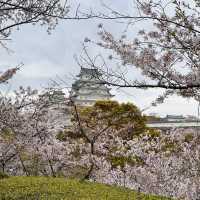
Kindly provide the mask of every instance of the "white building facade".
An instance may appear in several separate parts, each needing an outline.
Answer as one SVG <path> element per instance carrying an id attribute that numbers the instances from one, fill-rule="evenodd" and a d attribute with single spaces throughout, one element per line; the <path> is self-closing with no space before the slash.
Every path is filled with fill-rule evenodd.
<path id="1" fill-rule="evenodd" d="M 72 84 L 72 88 L 70 94 L 70 98 L 76 105 L 83 106 L 92 106 L 96 101 L 101 100 L 108 100 L 112 98 L 114 96 L 110 94 L 110 89 L 103 83 L 101 74 L 99 73 L 97 69 L 81 68 L 81 70 L 78 76 L 77 75 L 78 79 Z"/>

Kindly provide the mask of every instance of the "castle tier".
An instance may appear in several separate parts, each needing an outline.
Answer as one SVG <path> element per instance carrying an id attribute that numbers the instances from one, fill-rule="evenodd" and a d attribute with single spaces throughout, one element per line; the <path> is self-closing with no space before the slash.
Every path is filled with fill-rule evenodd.
<path id="1" fill-rule="evenodd" d="M 77 105 L 84 106 L 90 106 L 94 104 L 97 100 L 109 100 L 114 95 L 111 95 L 110 90 L 102 81 L 102 76 L 98 71 L 97 69 L 81 68 L 80 74 L 77 76 L 78 78 L 72 85 L 72 89 L 70 93 L 70 97 L 73 102 Z"/>

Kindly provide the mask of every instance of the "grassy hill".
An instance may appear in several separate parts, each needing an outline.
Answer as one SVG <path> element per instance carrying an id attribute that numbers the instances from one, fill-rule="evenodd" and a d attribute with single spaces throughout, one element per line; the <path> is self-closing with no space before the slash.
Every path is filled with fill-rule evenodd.
<path id="1" fill-rule="evenodd" d="M 167 198 L 157 196 L 140 194 L 131 190 L 120 187 L 108 186 L 108 185 L 86 182 L 82 182 L 75 180 L 67 180 L 63 178 L 34 177 L 10 177 L 12 178 L 0 179 L 0 200 L 170 200 Z"/>

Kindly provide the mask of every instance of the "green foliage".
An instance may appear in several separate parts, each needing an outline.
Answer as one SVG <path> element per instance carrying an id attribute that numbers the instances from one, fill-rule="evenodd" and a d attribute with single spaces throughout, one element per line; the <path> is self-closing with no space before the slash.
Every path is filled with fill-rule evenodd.
<path id="1" fill-rule="evenodd" d="M 56 138 L 57 140 L 65 142 L 67 139 L 67 135 L 65 131 L 59 131 L 57 135 L 56 134 Z"/>
<path id="2" fill-rule="evenodd" d="M 123 169 L 127 163 L 128 164 L 131 166 L 139 165 L 143 165 L 144 163 L 144 161 L 139 157 L 135 155 L 136 156 L 127 156 L 129 157 L 121 156 L 109 156 L 108 159 L 110 161 L 113 168 L 121 167 L 121 169 Z"/>
<path id="3" fill-rule="evenodd" d="M 78 133 L 76 133 L 70 130 L 65 130 L 61 131 L 58 131 L 60 132 L 56 135 L 56 139 L 60 140 L 58 141 L 63 141 L 63 142 L 67 141 L 68 137 L 71 138 L 76 139 L 81 138 L 81 135 Z"/>
<path id="4" fill-rule="evenodd" d="M 176 143 L 172 141 L 166 139 L 163 144 L 161 148 L 162 151 L 164 152 L 168 152 L 172 153 L 177 151 L 178 148 L 177 147 Z"/>
<path id="5" fill-rule="evenodd" d="M 160 131 L 152 128 L 147 128 L 145 133 L 151 138 L 155 138 L 160 137 L 161 133 L 160 135 Z"/>
<path id="6" fill-rule="evenodd" d="M 160 121 L 161 121 L 161 118 L 156 116 L 146 116 L 146 118 L 148 122 L 150 122 L 154 121 L 152 122 L 157 121 L 155 122 Z"/>
<path id="7" fill-rule="evenodd" d="M 131 103 L 121 103 L 121 104 L 116 101 L 97 101 L 93 106 L 81 108 L 78 109 L 80 119 L 87 129 L 89 129 L 96 130 L 94 129 L 102 130 L 106 127 L 119 131 L 121 129 L 127 128 L 129 129 L 123 132 L 125 135 L 120 136 L 125 137 L 130 139 L 135 135 L 140 135 L 140 134 L 145 132 L 146 128 L 146 117 L 142 115 L 140 111 L 136 106 Z M 74 119 L 75 121 L 75 116 Z"/>
<path id="8" fill-rule="evenodd" d="M 5 139 L 3 140 L 8 143 L 12 143 L 15 138 L 15 136 L 12 130 L 8 128 L 5 128 L 0 132 L 0 136 L 3 138 L 1 139 Z"/>
<path id="9" fill-rule="evenodd" d="M 184 142 L 187 142 L 188 143 L 192 141 L 194 137 L 192 133 L 189 133 L 185 135 Z"/>
<path id="10" fill-rule="evenodd" d="M 75 180 L 67 180 L 63 178 L 36 177 L 12 177 L 12 178 L 0 180 L 0 200 L 34 200 L 38 199 L 43 200 L 91 200 L 95 199 L 98 200 L 128 200 L 126 199 L 137 200 L 138 198 L 138 192 L 124 188 L 120 187 L 115 187 L 102 184 L 92 183 L 86 182 L 82 182 Z M 152 195 L 142 194 L 139 195 L 141 200 L 170 200 L 170 198 L 160 197 Z"/>
<path id="11" fill-rule="evenodd" d="M 23 148 L 21 149 L 19 149 L 19 153 L 22 160 L 25 161 L 29 161 L 31 159 L 29 153 L 28 155 L 28 151 L 27 153 Z M 21 150 L 21 151 L 20 152 L 20 150 Z"/>
<path id="12" fill-rule="evenodd" d="M 5 173 L 0 171 L 0 179 L 8 178 L 9 176 Z"/>

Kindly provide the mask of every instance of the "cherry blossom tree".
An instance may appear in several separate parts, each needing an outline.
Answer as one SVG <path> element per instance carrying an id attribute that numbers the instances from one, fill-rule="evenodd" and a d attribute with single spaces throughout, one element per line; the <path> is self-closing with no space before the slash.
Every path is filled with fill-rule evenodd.
<path id="1" fill-rule="evenodd" d="M 90 107 L 82 108 L 78 106 L 74 105 L 74 112 L 72 120 L 72 127 L 67 131 L 59 133 L 57 137 L 59 139 L 62 141 L 69 141 L 69 140 L 77 146 L 74 156 L 79 159 L 79 163 L 87 169 L 83 179 L 89 179 L 94 176 L 98 176 L 93 172 L 98 171 L 98 163 L 111 163 L 111 161 L 116 162 L 113 166 L 119 163 L 124 166 L 124 162 L 129 162 L 136 163 L 140 161 L 139 157 L 132 155 L 123 155 L 123 150 L 120 155 L 120 150 L 116 150 L 121 147 L 115 138 L 118 138 L 119 142 L 124 141 L 130 140 L 134 137 L 137 137 L 141 134 L 152 134 L 153 132 L 149 132 L 149 129 L 145 125 L 145 116 L 142 116 L 138 108 L 131 104 L 120 104 L 114 101 L 97 101 L 94 106 Z"/>
<path id="2" fill-rule="evenodd" d="M 22 25 L 31 24 L 33 25 L 38 24 L 47 26 L 47 30 L 50 34 L 51 29 L 52 31 L 58 23 L 58 19 L 62 19 L 66 16 L 69 11 L 69 6 L 67 1 L 53 0 L 33 0 L 35 1 L 29 0 L 0 0 L 0 14 L 1 12 L 0 21 L 0 43 L 1 47 L 7 49 L 6 44 L 7 40 L 9 40 L 14 29 L 19 29 Z M 0 73 L 0 84 L 5 82 L 13 76 L 20 67 L 9 67 L 11 68 Z"/>
<path id="3" fill-rule="evenodd" d="M 67 5 L 67 1 L 49 0 L 40 1 L 40 0 L 31 1 L 29 0 L 20 0 L 14 1 L 2 0 L 0 3 L 0 7 L 2 15 L 1 16 L 0 30 L 1 40 L 4 40 L 8 38 L 14 28 L 18 28 L 22 25 L 27 24 L 32 24 L 39 23 L 42 25 L 48 25 L 48 30 L 50 30 L 56 26 L 58 18 L 62 18 L 67 14 L 69 7 L 69 5 Z"/>
<path id="4" fill-rule="evenodd" d="M 116 184 L 132 188 L 142 192 L 159 194 L 177 198 L 190 199 L 194 199 L 198 198 L 199 192 L 199 173 L 200 169 L 199 160 L 199 133 L 193 129 L 183 129 L 173 130 L 166 132 L 157 131 L 150 129 L 145 126 L 145 118 L 135 106 L 131 104 L 120 104 L 112 101 L 104 102 L 98 102 L 92 107 L 88 107 L 84 108 L 74 107 L 73 126 L 68 130 L 54 130 L 50 125 L 48 111 L 53 102 L 48 100 L 46 91 L 43 95 L 38 95 L 36 90 L 20 88 L 20 90 L 16 91 L 15 98 L 10 99 L 2 97 L 1 101 L 0 120 L 0 170 L 11 175 L 32 175 L 59 176 L 85 178 L 95 181 L 111 184 Z"/>
<path id="5" fill-rule="evenodd" d="M 120 107 L 118 103 L 110 101 L 111 102 L 98 102 L 92 107 L 81 108 L 74 106 L 75 111 L 73 119 L 73 125 L 70 130 L 61 132 L 57 135 L 57 139 L 61 141 L 64 146 L 68 147 L 68 157 L 64 156 L 63 159 L 65 166 L 71 169 L 70 173 L 80 178 L 86 178 L 95 181 L 110 184 L 115 184 L 135 189 L 142 192 L 158 194 L 176 198 L 190 199 L 194 199 L 198 198 L 199 192 L 199 149 L 198 151 L 199 137 L 198 132 L 193 129 L 182 129 L 172 130 L 165 132 L 149 129 L 142 125 L 143 118 L 130 104 L 124 104 Z M 137 122 L 141 126 L 137 131 Z M 70 174 L 63 173 L 68 177 Z"/>
<path id="6" fill-rule="evenodd" d="M 53 104 L 49 100 L 46 95 L 39 95 L 37 91 L 30 88 L 24 89 L 22 86 L 18 91 L 16 91 L 12 98 L 6 97 L 1 97 L 0 102 L 0 143 L 1 153 L 0 158 L 1 168 L 3 172 L 7 172 L 13 174 L 13 175 L 18 174 L 33 175 L 33 171 L 36 174 L 33 170 L 33 166 L 37 161 L 39 166 L 41 167 L 40 171 L 40 175 L 42 170 L 45 175 L 44 169 L 49 168 L 46 171 L 47 174 L 51 174 L 55 176 L 51 163 L 51 160 L 48 154 L 53 156 L 52 161 L 55 157 L 53 152 L 58 152 L 52 149 L 58 149 L 55 141 L 52 143 L 54 128 L 50 125 L 50 121 L 48 113 L 49 107 Z M 48 153 L 42 150 L 49 149 Z"/>
<path id="7" fill-rule="evenodd" d="M 139 0 L 135 0 L 133 11 L 134 14 L 117 11 L 107 6 L 108 13 L 101 14 L 101 18 L 109 20 L 120 20 L 124 23 L 127 22 L 129 30 L 136 26 L 135 30 L 137 35 L 133 38 L 129 35 L 124 34 L 118 38 L 111 32 L 106 30 L 102 24 L 99 25 L 99 30 L 98 34 L 100 38 L 99 43 L 89 38 L 84 39 L 86 43 L 96 44 L 102 48 L 110 51 L 110 55 L 107 60 L 101 56 L 95 56 L 94 60 L 87 52 L 83 63 L 101 70 L 104 75 L 104 83 L 117 87 L 146 89 L 149 88 L 163 88 L 167 92 L 162 96 L 167 96 L 175 93 L 187 97 L 194 97 L 199 100 L 199 88 L 200 86 L 199 77 L 199 17 L 200 13 L 199 8 L 199 1 L 194 0 L 190 1 L 182 0 L 169 1 Z M 129 72 L 131 67 L 139 71 L 144 78 L 131 78 Z M 112 66 L 108 60 L 113 61 L 115 65 L 120 60 L 117 68 L 107 66 Z"/>

